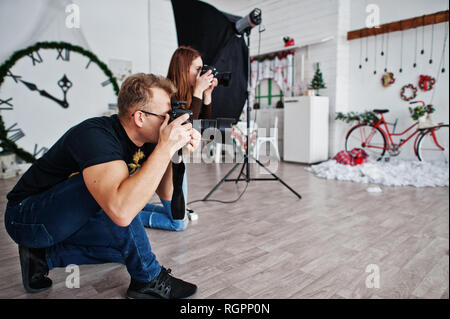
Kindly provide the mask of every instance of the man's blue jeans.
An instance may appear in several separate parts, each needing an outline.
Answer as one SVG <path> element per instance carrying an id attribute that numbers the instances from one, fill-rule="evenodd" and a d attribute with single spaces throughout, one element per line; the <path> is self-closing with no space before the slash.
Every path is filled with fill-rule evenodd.
<path id="1" fill-rule="evenodd" d="M 136 216 L 128 227 L 121 227 L 112 222 L 88 191 L 83 180 L 82 175 L 78 175 L 56 185 L 44 192 L 30 196 L 21 202 L 13 205 L 8 203 L 5 215 L 5 224 L 7 232 L 16 243 L 31 248 L 46 248 L 46 258 L 49 269 L 56 267 L 64 267 L 70 264 L 97 264 L 115 262 L 125 264 L 129 273 L 133 279 L 143 282 L 151 281 L 159 274 L 161 267 L 151 249 L 150 243 L 140 217 Z"/>
<path id="2" fill-rule="evenodd" d="M 148 227 L 174 231 L 180 231 L 185 230 L 188 224 L 185 216 L 185 220 L 179 220 L 173 219 L 171 209 L 171 201 L 161 200 L 162 205 L 148 204 L 143 208 L 139 215 L 144 226 Z M 183 179 L 182 189 L 186 205 L 187 205 L 187 177 L 185 172 Z"/>

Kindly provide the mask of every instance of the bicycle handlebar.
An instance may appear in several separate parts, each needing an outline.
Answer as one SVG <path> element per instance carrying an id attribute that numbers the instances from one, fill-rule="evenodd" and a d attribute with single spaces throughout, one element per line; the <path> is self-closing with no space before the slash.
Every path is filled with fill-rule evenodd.
<path id="1" fill-rule="evenodd" d="M 409 102 L 409 104 L 422 103 L 422 106 L 425 106 L 425 102 L 423 101 L 417 100 L 419 101 L 413 101 Z"/>

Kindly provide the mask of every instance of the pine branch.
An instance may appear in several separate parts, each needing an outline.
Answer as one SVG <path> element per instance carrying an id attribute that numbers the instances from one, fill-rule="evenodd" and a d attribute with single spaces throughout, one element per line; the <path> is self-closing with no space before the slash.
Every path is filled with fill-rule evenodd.
<path id="1" fill-rule="evenodd" d="M 350 123 L 354 121 L 357 121 L 361 123 L 375 123 L 379 121 L 379 119 L 373 112 L 369 111 L 365 111 L 364 113 L 350 112 L 345 114 L 341 112 L 337 112 L 335 120 L 341 120 L 347 123 Z"/>

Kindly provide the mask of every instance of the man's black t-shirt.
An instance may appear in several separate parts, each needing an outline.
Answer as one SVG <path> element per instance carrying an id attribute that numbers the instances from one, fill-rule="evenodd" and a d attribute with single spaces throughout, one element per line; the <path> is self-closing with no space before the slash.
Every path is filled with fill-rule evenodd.
<path id="1" fill-rule="evenodd" d="M 130 140 L 116 115 L 109 117 L 97 117 L 86 120 L 70 129 L 39 159 L 27 170 L 10 193 L 6 196 L 10 203 L 17 203 L 31 195 L 40 193 L 78 173 L 90 166 L 116 160 L 123 160 L 127 164 L 130 174 L 134 173 L 142 164 L 154 149 L 155 144 L 147 143 L 139 148 Z"/>

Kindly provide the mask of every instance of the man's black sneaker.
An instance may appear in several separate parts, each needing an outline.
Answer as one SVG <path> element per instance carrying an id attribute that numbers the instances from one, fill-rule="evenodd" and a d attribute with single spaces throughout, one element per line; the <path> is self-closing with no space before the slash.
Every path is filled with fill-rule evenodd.
<path id="1" fill-rule="evenodd" d="M 21 267 L 22 277 L 23 284 L 26 291 L 32 293 L 43 291 L 51 287 L 52 283 L 51 279 L 47 277 L 49 270 L 48 266 L 45 259 L 45 249 L 27 248 L 19 245 L 19 255 Z"/>
<path id="2" fill-rule="evenodd" d="M 156 278 L 149 282 L 141 282 L 137 281 L 132 278 L 127 293 L 127 298 L 138 299 L 179 299 L 188 298 L 197 292 L 197 286 L 176 278 L 170 275 L 172 269 L 166 269 L 162 266 L 160 274 Z"/>

